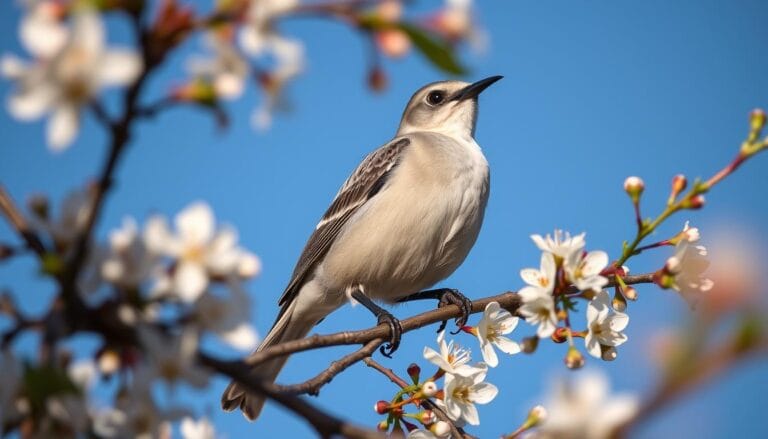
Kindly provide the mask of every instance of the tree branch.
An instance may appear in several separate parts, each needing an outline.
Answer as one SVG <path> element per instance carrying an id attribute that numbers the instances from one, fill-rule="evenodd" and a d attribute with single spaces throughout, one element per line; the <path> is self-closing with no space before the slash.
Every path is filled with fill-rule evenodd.
<path id="1" fill-rule="evenodd" d="M 306 393 L 317 396 L 321 387 L 328 383 L 336 376 L 345 370 L 350 366 L 370 356 L 385 340 L 381 339 L 373 339 L 364 346 L 356 351 L 332 362 L 328 368 L 313 378 L 301 383 L 293 385 L 281 385 L 277 387 L 283 392 L 294 394 L 302 394 Z"/>
<path id="2" fill-rule="evenodd" d="M 45 247 L 37 234 L 29 225 L 26 219 L 14 202 L 10 195 L 0 183 L 0 210 L 11 225 L 25 242 L 27 246 L 34 251 L 41 257 L 46 253 Z"/>
<path id="3" fill-rule="evenodd" d="M 317 348 L 344 345 L 366 344 L 376 339 L 389 340 L 389 327 L 386 323 L 371 328 L 355 331 L 347 331 L 326 335 L 313 335 L 306 338 L 287 342 L 271 346 L 253 355 L 247 360 L 248 364 L 254 366 L 276 357 L 288 355 Z M 422 313 L 410 318 L 401 321 L 403 334 L 429 325 L 458 317 L 461 313 L 460 308 L 454 304 Z M 481 313 L 490 302 L 498 302 L 501 307 L 515 314 L 521 304 L 519 297 L 516 292 L 508 292 L 472 301 L 471 314 Z M 626 284 L 653 283 L 653 273 L 639 275 L 628 276 L 623 279 Z M 611 278 L 607 287 L 615 285 L 615 281 Z"/>
<path id="4" fill-rule="evenodd" d="M 387 438 L 384 434 L 352 425 L 322 411 L 298 397 L 281 391 L 279 386 L 254 379 L 251 372 L 251 367 L 242 361 L 226 362 L 213 358 L 201 353 L 198 357 L 201 364 L 215 371 L 232 379 L 249 391 L 263 395 L 275 401 L 284 407 L 307 420 L 307 421 L 323 439 L 340 436 L 352 439 L 382 439 Z"/>

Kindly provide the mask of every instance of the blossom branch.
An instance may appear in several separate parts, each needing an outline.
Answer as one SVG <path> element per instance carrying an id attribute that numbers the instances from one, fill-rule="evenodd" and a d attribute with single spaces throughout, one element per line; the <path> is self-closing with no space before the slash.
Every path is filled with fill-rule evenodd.
<path id="1" fill-rule="evenodd" d="M 438 419 L 447 423 L 451 428 L 451 436 L 457 438 L 465 438 L 469 436 L 461 430 L 456 427 L 453 421 L 446 414 L 442 409 L 435 405 L 432 401 L 426 399 L 421 401 L 421 406 L 425 409 L 432 410 Z M 368 366 L 378 371 L 388 378 L 395 384 L 404 389 L 410 385 L 407 382 L 395 374 L 392 370 L 381 365 L 370 357 L 367 357 L 362 361 Z"/>
<path id="2" fill-rule="evenodd" d="M 41 258 L 46 252 L 45 247 L 39 237 L 29 225 L 27 221 L 14 202 L 10 195 L 1 183 L 0 186 L 0 210 L 6 218 L 8 222 L 17 232 L 24 241 L 28 247 L 37 253 Z"/>
<path id="3" fill-rule="evenodd" d="M 271 346 L 253 355 L 247 360 L 249 365 L 254 366 L 273 358 L 324 347 L 361 344 L 377 339 L 389 340 L 389 326 L 385 323 L 371 328 L 355 331 L 347 331 L 326 335 L 313 335 L 306 338 L 287 342 Z M 461 309 L 455 305 L 451 305 L 422 313 L 400 321 L 403 333 L 409 332 L 436 323 L 455 318 L 461 315 Z M 492 302 L 498 302 L 501 307 L 514 314 L 522 304 L 517 292 L 506 292 L 498 295 L 486 297 L 472 301 L 471 314 L 483 312 L 486 306 Z M 622 279 L 627 284 L 653 283 L 653 273 L 627 276 Z M 612 278 L 607 286 L 614 286 L 616 281 Z"/>

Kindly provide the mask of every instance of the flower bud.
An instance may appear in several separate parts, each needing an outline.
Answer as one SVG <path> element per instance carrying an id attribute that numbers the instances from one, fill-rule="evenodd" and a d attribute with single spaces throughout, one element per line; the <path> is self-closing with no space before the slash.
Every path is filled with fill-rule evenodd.
<path id="1" fill-rule="evenodd" d="M 521 345 L 521 349 L 524 353 L 529 354 L 534 353 L 537 348 L 539 341 L 539 336 L 533 336 L 531 337 L 527 337 L 523 338 Z"/>
<path id="2" fill-rule="evenodd" d="M 389 427 L 387 420 L 384 420 L 377 424 L 377 430 L 383 432 L 384 432 L 388 431 Z"/>
<path id="3" fill-rule="evenodd" d="M 612 305 L 614 309 L 618 312 L 623 312 L 626 310 L 627 304 L 625 297 L 617 290 L 614 294 L 612 301 Z"/>
<path id="4" fill-rule="evenodd" d="M 568 340 L 569 330 L 568 328 L 564 327 L 557 327 L 550 338 L 556 343 L 562 343 Z"/>
<path id="5" fill-rule="evenodd" d="M 616 359 L 618 354 L 616 348 L 611 346 L 601 346 L 601 358 L 605 361 L 612 361 Z"/>
<path id="6" fill-rule="evenodd" d="M 423 424 L 428 425 L 433 423 L 437 421 L 437 419 L 435 413 L 431 410 L 426 410 L 420 413 L 420 418 L 419 418 L 422 423 Z"/>
<path id="7" fill-rule="evenodd" d="M 402 15 L 402 5 L 400 0 L 383 0 L 377 5 L 376 10 L 380 19 L 387 22 L 395 22 L 399 20 Z"/>
<path id="8" fill-rule="evenodd" d="M 444 438 L 449 436 L 451 430 L 450 426 L 447 422 L 443 421 L 437 421 L 428 428 L 433 434 L 439 438 Z"/>
<path id="9" fill-rule="evenodd" d="M 703 195 L 696 195 L 683 203 L 681 207 L 688 209 L 699 209 L 705 205 L 705 199 Z"/>
<path id="10" fill-rule="evenodd" d="M 432 381 L 427 381 L 422 385 L 421 390 L 422 393 L 425 397 L 429 398 L 433 397 L 437 393 L 438 389 L 436 384 Z"/>
<path id="11" fill-rule="evenodd" d="M 392 28 L 376 32 L 374 38 L 377 45 L 384 55 L 394 58 L 398 58 L 404 56 L 409 51 L 411 43 L 407 34 L 401 30 Z"/>
<path id="12" fill-rule="evenodd" d="M 568 348 L 568 352 L 564 360 L 567 367 L 572 370 L 579 369 L 584 365 L 585 361 L 583 355 L 573 346 Z"/>
<path id="13" fill-rule="evenodd" d="M 636 176 L 630 176 L 625 180 L 624 185 L 624 189 L 630 197 L 633 203 L 633 204 L 637 204 L 642 193 L 644 189 L 644 183 L 642 179 Z"/>
<path id="14" fill-rule="evenodd" d="M 750 126 L 751 130 L 758 132 L 764 128 L 766 124 L 766 114 L 764 110 L 757 108 L 750 112 Z"/>
<path id="15" fill-rule="evenodd" d="M 245 252 L 238 261 L 237 270 L 238 275 L 242 278 L 253 278 L 261 272 L 261 263 L 258 257 L 250 253 Z"/>
<path id="16" fill-rule="evenodd" d="M 534 427 L 546 421 L 548 414 L 546 409 L 541 405 L 537 405 L 530 410 L 528 414 L 528 419 L 526 425 L 530 424 L 528 428 Z"/>
<path id="17" fill-rule="evenodd" d="M 419 381 L 420 374 L 421 370 L 419 366 L 415 363 L 411 363 L 407 368 L 407 372 L 409 376 L 413 381 L 414 383 L 418 383 Z"/>
<path id="18" fill-rule="evenodd" d="M 567 367 L 572 369 L 581 367 L 581 365 L 584 361 L 583 359 L 583 355 L 579 352 L 575 346 L 570 346 L 568 349 L 565 359 L 564 359 Z"/>
<path id="19" fill-rule="evenodd" d="M 120 357 L 116 351 L 110 349 L 106 349 L 99 355 L 97 361 L 97 365 L 98 369 L 103 375 L 108 376 L 118 371 L 121 366 L 121 361 Z"/>
<path id="20" fill-rule="evenodd" d="M 624 297 L 628 300 L 632 301 L 636 301 L 637 299 L 637 292 L 635 288 L 631 286 L 626 286 L 622 291 Z"/>
<path id="21" fill-rule="evenodd" d="M 679 273 L 682 269 L 682 265 L 680 260 L 677 256 L 673 256 L 669 258 L 665 261 L 664 271 L 671 275 L 675 275 Z"/>
<path id="22" fill-rule="evenodd" d="M 369 88 L 375 92 L 379 92 L 384 91 L 387 87 L 388 83 L 388 79 L 386 74 L 384 70 L 379 66 L 373 66 L 369 72 L 368 77 L 368 84 Z"/>
<path id="23" fill-rule="evenodd" d="M 383 414 L 387 413 L 390 409 L 390 405 L 387 401 L 381 400 L 377 402 L 376 402 L 374 406 L 374 411 L 379 414 Z"/>
<path id="24" fill-rule="evenodd" d="M 670 198 L 669 196 L 668 204 L 672 204 L 677 197 L 687 186 L 687 181 L 686 177 L 682 174 L 678 174 L 673 177 L 671 187 Z"/>

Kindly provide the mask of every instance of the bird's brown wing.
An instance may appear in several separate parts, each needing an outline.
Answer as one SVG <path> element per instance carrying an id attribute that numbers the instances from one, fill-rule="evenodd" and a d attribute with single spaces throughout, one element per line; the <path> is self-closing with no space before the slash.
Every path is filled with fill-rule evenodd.
<path id="1" fill-rule="evenodd" d="M 410 143 L 409 138 L 398 138 L 374 151 L 367 156 L 344 183 L 330 206 L 325 213 L 307 242 L 294 270 L 292 277 L 278 303 L 281 307 L 281 314 L 296 296 L 309 275 L 317 264 L 325 255 L 349 219 L 354 213 L 383 188 L 392 172 L 398 164 L 403 151 Z"/>

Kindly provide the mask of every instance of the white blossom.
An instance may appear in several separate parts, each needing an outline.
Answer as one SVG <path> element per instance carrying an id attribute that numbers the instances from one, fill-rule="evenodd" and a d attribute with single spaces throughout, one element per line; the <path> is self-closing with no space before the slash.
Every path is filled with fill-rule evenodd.
<path id="1" fill-rule="evenodd" d="M 195 387 L 201 388 L 206 386 L 208 382 L 208 372 L 196 365 L 196 358 L 198 343 L 198 335 L 189 329 L 184 329 L 180 335 L 176 336 L 163 335 L 152 329 L 145 327 L 139 327 L 140 339 L 147 358 L 146 369 L 142 371 L 147 379 L 158 377 L 172 384 L 183 380 Z"/>
<path id="2" fill-rule="evenodd" d="M 47 140 L 50 147 L 57 151 L 63 150 L 72 142 L 79 128 L 81 108 L 92 100 L 103 87 L 125 85 L 134 81 L 142 69 L 141 59 L 135 52 L 124 49 L 105 50 L 104 26 L 97 12 L 81 8 L 71 17 L 72 27 L 62 48 L 49 58 L 28 63 L 13 57 L 3 57 L 1 74 L 16 81 L 16 89 L 8 101 L 8 110 L 16 118 L 22 120 L 34 120 L 50 113 L 47 129 Z M 47 38 L 43 34 L 49 27 L 33 26 L 31 40 Z"/>
<path id="3" fill-rule="evenodd" d="M 587 314 L 588 332 L 585 338 L 585 345 L 591 356 L 598 358 L 602 358 L 601 345 L 613 347 L 618 346 L 627 341 L 627 336 L 621 332 L 627 327 L 629 320 L 628 314 L 612 311 L 610 295 L 605 291 L 600 291 L 590 302 L 587 308 Z"/>
<path id="4" fill-rule="evenodd" d="M 552 335 L 556 328 L 558 320 L 554 305 L 554 300 L 550 293 L 533 286 L 526 286 L 518 292 L 523 302 L 518 311 L 525 319 L 529 324 L 538 325 L 537 334 L 540 338 L 546 338 Z"/>
<path id="5" fill-rule="evenodd" d="M 572 237 L 569 232 L 565 232 L 561 230 L 555 230 L 551 237 L 548 233 L 545 238 L 537 234 L 531 235 L 531 238 L 540 250 L 551 253 L 558 259 L 562 260 L 566 260 L 573 254 L 582 251 L 585 245 L 585 232 Z"/>
<path id="6" fill-rule="evenodd" d="M 233 99 L 241 96 L 245 86 L 245 82 L 250 74 L 250 68 L 248 63 L 233 44 L 225 38 L 211 32 L 205 35 L 204 41 L 214 56 L 203 58 L 199 57 L 191 59 L 188 65 L 189 71 L 194 75 L 209 78 L 212 82 L 217 96 L 227 99 Z"/>
<path id="7" fill-rule="evenodd" d="M 518 323 L 518 318 L 513 316 L 507 311 L 500 308 L 498 302 L 491 302 L 486 307 L 482 317 L 476 329 L 476 335 L 479 340 L 484 361 L 491 367 L 496 367 L 498 364 L 498 358 L 494 349 L 495 346 L 507 354 L 515 354 L 521 351 L 520 345 L 516 342 L 504 336 L 514 330 Z"/>
<path id="8" fill-rule="evenodd" d="M 714 285 L 713 281 L 705 276 L 704 273 L 709 266 L 708 253 L 706 247 L 699 245 L 695 245 L 686 240 L 681 240 L 676 246 L 674 255 L 668 259 L 666 264 L 676 279 L 672 286 L 678 292 L 693 306 L 696 302 L 701 294 L 710 291 Z"/>
<path id="9" fill-rule="evenodd" d="M 438 334 L 437 340 L 440 351 L 438 354 L 434 349 L 427 347 L 424 348 L 423 353 L 424 358 L 434 364 L 447 373 L 459 375 L 471 375 L 475 373 L 479 370 L 476 366 L 472 366 L 468 364 L 471 360 L 470 351 L 451 341 L 450 343 L 446 343 L 445 338 L 445 329 Z"/>
<path id="10" fill-rule="evenodd" d="M 188 416 L 181 420 L 180 428 L 181 434 L 184 439 L 215 439 L 216 436 L 214 428 L 211 422 L 204 416 L 196 421 Z"/>
<path id="11" fill-rule="evenodd" d="M 216 228 L 213 213 L 208 205 L 199 201 L 187 207 L 175 217 L 176 234 L 171 233 L 164 218 L 160 217 L 150 218 L 145 229 L 145 242 L 151 251 L 174 258 L 175 262 L 174 270 L 168 279 L 160 279 L 161 285 L 165 284 L 185 302 L 193 302 L 198 299 L 208 286 L 212 277 L 224 279 L 237 278 L 244 272 L 243 266 L 247 265 L 250 269 L 247 274 L 255 274 L 259 263 L 254 262 L 255 256 L 238 246 L 236 231 L 229 227 Z"/>
<path id="12" fill-rule="evenodd" d="M 545 420 L 531 437 L 539 439 L 552 439 L 566 437 L 572 439 L 606 439 L 612 436 L 613 429 L 631 418 L 637 411 L 639 405 L 637 397 L 630 395 L 609 395 L 609 385 L 605 376 L 592 371 L 587 371 L 580 374 L 574 382 L 557 381 L 545 404 L 548 414 Z"/>
<path id="13" fill-rule="evenodd" d="M 467 376 L 446 374 L 445 379 L 444 397 L 443 404 L 448 415 L 454 421 L 465 422 L 471 425 L 480 425 L 479 416 L 475 404 L 486 404 L 493 400 L 498 393 L 497 387 L 492 384 L 484 382 L 487 371 L 487 367 L 483 367 L 472 374 Z"/>
<path id="14" fill-rule="evenodd" d="M 20 20 L 19 35 L 20 41 L 25 49 L 35 56 L 42 58 L 49 58 L 56 55 L 65 45 L 70 33 L 63 19 L 66 12 L 63 2 L 52 0 L 28 1 L 28 13 Z"/>
<path id="15" fill-rule="evenodd" d="M 682 232 L 684 237 L 687 241 L 692 243 L 697 242 L 700 238 L 700 233 L 698 228 L 694 227 L 690 227 L 689 222 L 690 221 L 686 221 L 684 228 Z"/>
<path id="16" fill-rule="evenodd" d="M 247 295 L 236 283 L 231 283 L 231 296 L 226 298 L 218 297 L 209 292 L 204 293 L 194 305 L 193 313 L 196 321 L 201 328 L 212 331 L 224 341 L 237 349 L 247 351 L 255 349 L 258 342 L 258 337 L 253 325 L 249 324 L 250 314 L 250 302 Z"/>
<path id="17" fill-rule="evenodd" d="M 578 252 L 573 252 L 564 260 L 564 267 L 569 281 L 575 285 L 580 291 L 599 291 L 608 283 L 608 279 L 599 275 L 609 262 L 607 253 L 603 251 L 592 251 L 586 254 L 580 251 Z"/>
<path id="18" fill-rule="evenodd" d="M 553 254 L 546 251 L 542 253 L 540 265 L 540 269 L 528 268 L 520 270 L 521 279 L 529 285 L 537 287 L 546 292 L 551 294 L 555 285 L 557 269 Z"/>
<path id="19" fill-rule="evenodd" d="M 158 255 L 150 251 L 139 233 L 136 221 L 132 218 L 125 218 L 121 228 L 111 231 L 109 235 L 109 254 L 101 264 L 101 275 L 107 281 L 125 289 L 137 289 L 152 275 L 158 261 Z"/>

